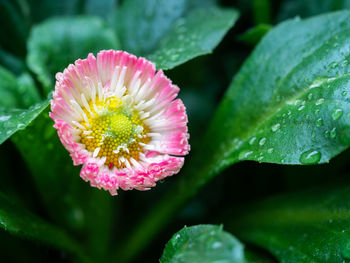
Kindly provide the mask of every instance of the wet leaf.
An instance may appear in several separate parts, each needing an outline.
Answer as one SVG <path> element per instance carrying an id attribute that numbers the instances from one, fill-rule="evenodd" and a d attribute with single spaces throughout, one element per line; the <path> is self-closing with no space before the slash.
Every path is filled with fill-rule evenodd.
<path id="1" fill-rule="evenodd" d="M 223 231 L 222 226 L 210 225 L 196 225 L 198 226 L 185 227 L 174 235 L 167 244 L 159 263 L 185 263 L 189 262 L 194 263 L 211 263 L 215 262 L 226 263 L 245 263 L 243 245 L 235 238 L 227 232 Z"/>
<path id="2" fill-rule="evenodd" d="M 30 69 L 37 75 L 38 79 L 44 86 L 47 93 L 54 89 L 54 78 L 56 73 L 61 71 L 78 58 L 86 58 L 89 53 L 96 53 L 101 50 L 106 49 L 120 49 L 119 42 L 113 31 L 100 19 L 96 17 L 88 17 L 59 18 L 52 18 L 38 25 L 33 28 L 28 41 L 28 48 L 27 63 Z"/>
<path id="3" fill-rule="evenodd" d="M 171 30 L 166 34 L 156 50 L 148 56 L 151 61 L 155 62 L 158 68 L 166 69 L 170 69 L 195 57 L 206 54 L 211 53 L 227 32 L 233 25 L 238 18 L 238 11 L 231 9 L 225 9 L 212 7 L 210 8 L 200 8 L 196 9 L 183 18 L 177 20 Z"/>
<path id="4" fill-rule="evenodd" d="M 206 139 L 209 153 L 214 153 L 214 157 L 210 155 L 211 168 L 207 168 L 216 174 L 223 168 L 235 162 L 243 160 L 252 160 L 284 164 L 314 164 L 327 162 L 334 156 L 346 149 L 350 143 L 350 96 L 350 52 L 349 48 L 350 40 L 349 34 L 350 16 L 350 11 L 343 11 L 303 20 L 296 19 L 285 22 L 270 31 L 259 44 L 237 74 L 222 101 L 210 126 Z"/>
<path id="5" fill-rule="evenodd" d="M 9 138 L 15 133 L 20 130 L 23 130 L 46 108 L 50 101 L 46 100 L 45 101 L 35 104 L 28 109 L 4 109 L 0 110 L 0 144 L 4 142 L 5 140 Z"/>

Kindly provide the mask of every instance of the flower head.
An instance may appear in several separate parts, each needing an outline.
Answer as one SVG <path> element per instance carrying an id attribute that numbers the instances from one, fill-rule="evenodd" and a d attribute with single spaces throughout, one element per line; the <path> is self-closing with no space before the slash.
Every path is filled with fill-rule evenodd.
<path id="1" fill-rule="evenodd" d="M 160 70 L 156 73 L 155 66 L 144 58 L 138 58 L 126 52 L 110 50 L 98 52 L 97 59 L 91 53 L 85 60 L 78 59 L 74 65 L 70 65 L 61 73 L 56 74 L 56 84 L 51 105 L 50 117 L 54 120 L 59 137 L 65 148 L 69 151 L 75 165 L 83 165 L 79 175 L 93 186 L 107 190 L 113 195 L 117 194 L 118 189 L 128 190 L 133 189 L 146 190 L 155 185 L 157 181 L 178 172 L 183 165 L 184 157 L 189 151 L 186 110 L 181 100 L 176 98 L 179 90 Z"/>

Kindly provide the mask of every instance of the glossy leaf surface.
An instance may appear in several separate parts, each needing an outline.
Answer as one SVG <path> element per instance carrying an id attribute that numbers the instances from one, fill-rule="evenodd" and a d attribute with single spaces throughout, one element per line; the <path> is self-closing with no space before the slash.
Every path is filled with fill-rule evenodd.
<path id="1" fill-rule="evenodd" d="M 159 263 L 185 263 L 189 262 L 196 263 L 211 263 L 215 262 L 226 263 L 245 263 L 243 246 L 240 242 L 227 232 L 223 231 L 222 226 L 208 225 L 196 225 L 198 226 L 185 227 L 174 235 L 167 244 L 162 257 Z"/>
<path id="2" fill-rule="evenodd" d="M 70 64 L 74 63 L 77 58 L 86 58 L 89 53 L 96 53 L 101 50 L 106 49 L 120 49 L 119 43 L 113 31 L 100 19 L 96 17 L 88 17 L 63 18 L 52 18 L 38 25 L 33 28 L 28 43 L 28 48 L 27 63 L 30 69 L 37 75 L 38 79 L 44 86 L 46 92 L 53 90 L 55 73 L 60 72 Z"/>

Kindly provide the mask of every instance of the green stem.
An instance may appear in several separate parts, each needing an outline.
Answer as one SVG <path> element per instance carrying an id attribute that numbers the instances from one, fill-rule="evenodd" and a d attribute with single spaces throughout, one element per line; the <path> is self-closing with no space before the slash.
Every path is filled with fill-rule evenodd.
<path id="1" fill-rule="evenodd" d="M 145 217 L 141 219 L 139 223 L 132 233 L 127 237 L 125 242 L 119 247 L 115 251 L 111 259 L 112 261 L 118 259 L 118 263 L 124 263 L 129 262 L 142 251 L 165 226 L 170 223 L 177 211 L 182 208 L 187 201 L 197 193 L 199 189 L 207 183 L 214 175 L 220 173 L 212 168 L 209 162 L 205 162 L 201 157 L 200 150 L 194 155 L 198 158 L 192 158 L 186 161 L 189 165 L 185 166 L 177 182 L 169 190 L 150 210 Z"/>

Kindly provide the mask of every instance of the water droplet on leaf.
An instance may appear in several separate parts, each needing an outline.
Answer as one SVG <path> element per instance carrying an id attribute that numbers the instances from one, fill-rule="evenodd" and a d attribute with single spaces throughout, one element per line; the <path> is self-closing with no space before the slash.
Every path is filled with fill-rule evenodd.
<path id="1" fill-rule="evenodd" d="M 259 144 L 261 146 L 262 146 L 266 143 L 267 139 L 264 137 L 260 139 Z"/>
<path id="2" fill-rule="evenodd" d="M 333 128 L 330 132 L 330 136 L 333 140 L 335 138 L 337 133 L 336 132 L 336 128 Z"/>
<path id="3" fill-rule="evenodd" d="M 17 125 L 17 129 L 24 129 L 25 128 L 25 124 L 20 123 Z"/>
<path id="4" fill-rule="evenodd" d="M 320 105 L 324 103 L 324 99 L 323 98 L 319 98 L 321 99 L 317 100 L 315 104 L 318 105 Z"/>
<path id="5" fill-rule="evenodd" d="M 246 150 L 241 152 L 240 153 L 238 157 L 239 160 L 243 160 L 250 156 L 253 152 L 253 151 Z"/>
<path id="6" fill-rule="evenodd" d="M 333 120 L 337 120 L 342 116 L 343 112 L 343 110 L 341 109 L 335 109 L 334 111 L 333 109 L 332 116 Z"/>
<path id="7" fill-rule="evenodd" d="M 299 160 L 301 164 L 309 165 L 312 164 L 316 164 L 320 161 L 321 157 L 321 153 L 315 150 L 308 150 L 301 154 L 300 158 Z"/>
<path id="8" fill-rule="evenodd" d="M 323 125 L 323 120 L 324 119 L 320 118 L 316 120 L 316 126 L 319 127 L 322 125 Z"/>
<path id="9" fill-rule="evenodd" d="M 271 127 L 271 129 L 274 133 L 275 132 L 279 129 L 281 125 L 279 124 L 281 123 L 278 123 L 274 125 Z"/>
<path id="10" fill-rule="evenodd" d="M 253 145 L 257 138 L 256 137 L 252 137 L 249 141 L 249 144 L 252 145 Z"/>

